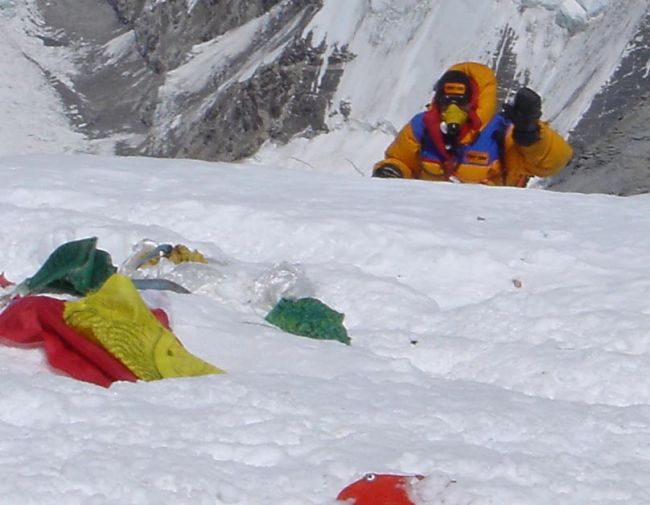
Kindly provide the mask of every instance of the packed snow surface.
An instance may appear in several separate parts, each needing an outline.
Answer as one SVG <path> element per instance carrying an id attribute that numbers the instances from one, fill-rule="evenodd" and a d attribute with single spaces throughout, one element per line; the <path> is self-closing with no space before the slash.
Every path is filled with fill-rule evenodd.
<path id="1" fill-rule="evenodd" d="M 396 101 L 379 110 L 382 88 L 357 105 L 364 111 L 326 136 L 299 140 L 285 150 L 270 146 L 260 159 L 274 166 L 52 154 L 88 150 L 88 141 L 71 130 L 51 83 L 75 70 L 66 48 L 42 46 L 33 1 L 0 0 L 0 43 L 3 53 L 0 87 L 0 174 L 4 191 L 0 206 L 0 272 L 17 282 L 33 274 L 60 243 L 94 235 L 120 266 L 143 240 L 185 244 L 206 254 L 210 264 L 156 269 L 192 289 L 192 295 L 147 291 L 142 294 L 150 305 L 168 310 L 174 332 L 191 352 L 227 371 L 225 375 L 144 383 L 117 383 L 108 390 L 65 377 L 47 367 L 42 349 L 0 346 L 0 503 L 10 505 L 150 505 L 162 503 L 196 505 L 332 505 L 339 490 L 367 472 L 419 473 L 428 477 L 419 490 L 416 505 L 613 505 L 650 503 L 650 318 L 648 256 L 650 249 L 649 196 L 627 198 L 361 178 L 404 120 L 429 96 L 431 81 L 392 80 Z M 352 346 L 289 335 L 265 323 L 263 316 L 282 292 L 315 296 L 344 314 Z M 616 60 L 619 41 L 605 47 L 591 38 L 609 1 L 523 1 L 522 23 L 534 29 L 546 15 L 589 25 L 571 46 L 588 52 L 583 66 L 573 65 L 571 75 L 586 76 L 600 46 L 602 72 Z M 532 74 L 553 113 L 571 89 L 550 86 L 552 73 Z M 384 1 L 373 0 L 364 27 L 383 26 L 390 16 L 409 16 Z M 371 72 L 359 58 L 341 87 L 341 98 Z M 582 105 L 579 99 L 558 123 L 565 130 Z M 603 28 L 630 30 L 629 16 L 620 10 L 620 22 Z M 447 63 L 446 56 L 426 70 L 426 80 Z M 397 48 L 390 58 L 400 58 L 399 40 L 374 40 Z M 350 16 L 360 16 L 356 1 L 342 6 Z M 328 2 L 313 28 L 334 12 Z M 128 38 L 106 48 L 118 55 Z M 352 17 L 331 38 L 352 29 Z M 202 49 L 230 47 L 226 39 Z M 416 15 L 423 2 L 408 1 Z M 564 63 L 578 62 L 578 49 Z"/>
<path id="2" fill-rule="evenodd" d="M 210 264 L 177 270 L 175 279 L 193 288 L 193 295 L 145 291 L 146 301 L 169 312 L 175 333 L 190 351 L 228 371 L 220 376 L 118 384 L 106 390 L 56 374 L 46 366 L 42 350 L 0 347 L 0 495 L 4 504 L 30 504 L 331 504 L 341 488 L 368 472 L 420 473 L 429 477 L 418 504 L 613 504 L 650 502 L 650 378 L 650 320 L 648 258 L 650 247 L 650 199 L 558 194 L 550 192 L 304 173 L 279 167 L 85 156 L 21 156 L 0 158 L 5 193 L 0 206 L 0 269 L 16 282 L 34 273 L 58 244 L 93 235 L 119 266 L 142 239 L 185 244 L 208 255 Z M 280 282 L 317 297 L 344 314 L 352 346 L 286 334 L 262 320 Z"/>

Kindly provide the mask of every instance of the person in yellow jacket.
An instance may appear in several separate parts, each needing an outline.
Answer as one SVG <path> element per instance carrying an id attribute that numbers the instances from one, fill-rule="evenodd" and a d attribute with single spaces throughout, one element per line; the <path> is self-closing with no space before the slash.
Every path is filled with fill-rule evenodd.
<path id="1" fill-rule="evenodd" d="M 571 159 L 573 152 L 569 144 L 542 119 L 541 97 L 528 87 L 520 88 L 512 102 L 505 105 L 503 112 L 497 113 L 497 83 L 495 74 L 488 66 L 474 62 L 464 62 L 451 67 L 436 83 L 434 99 L 425 111 L 415 115 L 386 150 L 385 159 L 373 166 L 373 177 L 416 179 L 524 187 L 532 176 L 547 177 L 560 172 Z"/>

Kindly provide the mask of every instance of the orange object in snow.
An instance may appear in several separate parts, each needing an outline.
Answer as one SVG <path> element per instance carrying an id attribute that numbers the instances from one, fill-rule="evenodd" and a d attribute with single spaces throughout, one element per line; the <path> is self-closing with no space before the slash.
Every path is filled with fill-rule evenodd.
<path id="1" fill-rule="evenodd" d="M 369 473 L 361 479 L 349 485 L 342 490 L 336 498 L 340 501 L 346 501 L 351 504 L 356 505 L 415 505 L 411 498 L 412 494 L 411 489 L 413 485 L 424 477 L 420 475 L 409 475 L 377 474 Z"/>

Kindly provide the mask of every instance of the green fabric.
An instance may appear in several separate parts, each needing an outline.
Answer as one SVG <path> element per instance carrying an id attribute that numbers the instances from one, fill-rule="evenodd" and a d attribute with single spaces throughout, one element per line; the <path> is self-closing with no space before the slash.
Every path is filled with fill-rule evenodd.
<path id="1" fill-rule="evenodd" d="M 111 256 L 106 251 L 96 250 L 97 236 L 66 243 L 60 246 L 52 253 L 35 275 L 25 281 L 26 289 L 31 293 L 49 291 L 55 291 L 78 295 L 84 295 L 99 288 L 109 276 L 116 272 L 117 268 L 112 265 Z"/>
<path id="2" fill-rule="evenodd" d="M 266 316 L 266 321 L 290 333 L 311 338 L 325 340 L 335 340 L 350 345 L 350 339 L 343 324 L 344 314 L 335 311 L 319 300 L 314 298 L 305 298 L 294 300 L 282 298 Z"/>

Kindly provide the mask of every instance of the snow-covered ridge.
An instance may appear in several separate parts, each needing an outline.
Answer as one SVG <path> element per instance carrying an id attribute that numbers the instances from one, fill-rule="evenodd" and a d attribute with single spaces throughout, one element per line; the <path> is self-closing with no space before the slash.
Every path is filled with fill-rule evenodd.
<path id="1" fill-rule="evenodd" d="M 0 270 L 16 282 L 34 273 L 58 244 L 93 235 L 119 265 L 142 238 L 196 247 L 211 260 L 207 265 L 181 265 L 177 280 L 191 283 L 193 294 L 145 292 L 147 303 L 167 310 L 175 333 L 191 352 L 227 370 L 226 375 L 145 383 L 117 383 L 108 390 L 57 375 L 45 365 L 42 349 L 0 346 L 0 495 L 6 504 L 131 504 L 332 505 L 339 489 L 369 472 L 420 473 L 432 479 L 415 505 L 594 504 L 649 503 L 650 337 L 648 254 L 650 247 L 650 197 L 619 198 L 476 186 L 365 179 L 271 167 L 125 157 L 69 156 L 23 156 L 0 159 L 4 193 L 0 206 Z M 264 278 L 283 269 L 310 285 L 313 294 L 344 314 L 352 346 L 286 334 L 266 323 L 255 302 Z"/>

